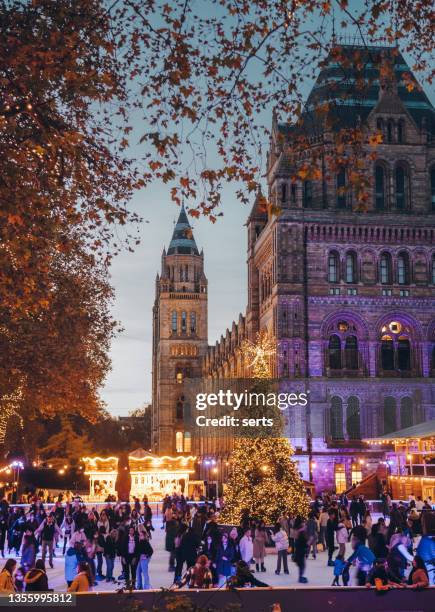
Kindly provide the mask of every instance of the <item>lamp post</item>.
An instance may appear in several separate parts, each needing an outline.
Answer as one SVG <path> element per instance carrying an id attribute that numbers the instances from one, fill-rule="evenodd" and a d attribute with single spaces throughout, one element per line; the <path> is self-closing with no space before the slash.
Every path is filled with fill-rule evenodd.
<path id="1" fill-rule="evenodd" d="M 24 466 L 22 461 L 12 461 L 11 465 L 13 472 L 13 480 L 15 484 L 16 482 L 16 489 L 17 501 L 19 498 L 19 486 L 20 470 L 24 469 Z"/>

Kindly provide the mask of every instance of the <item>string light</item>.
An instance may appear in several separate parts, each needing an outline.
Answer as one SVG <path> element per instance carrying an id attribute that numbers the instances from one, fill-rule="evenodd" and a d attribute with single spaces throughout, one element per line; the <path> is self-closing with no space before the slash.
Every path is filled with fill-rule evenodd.
<path id="1" fill-rule="evenodd" d="M 0 402 L 0 445 L 4 445 L 8 422 L 14 416 L 18 417 L 19 425 L 23 429 L 23 420 L 19 412 L 19 407 L 23 397 L 23 385 L 19 384 L 16 390 L 11 394 L 3 396 Z"/>

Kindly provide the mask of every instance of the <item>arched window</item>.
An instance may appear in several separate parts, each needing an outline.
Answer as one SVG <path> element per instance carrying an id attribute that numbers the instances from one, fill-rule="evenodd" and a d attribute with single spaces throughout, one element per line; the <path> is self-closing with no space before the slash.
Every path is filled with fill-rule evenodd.
<path id="1" fill-rule="evenodd" d="M 375 165 L 375 206 L 376 210 L 385 210 L 385 171 L 382 165 Z"/>
<path id="2" fill-rule="evenodd" d="M 432 258 L 431 269 L 432 267 L 431 274 L 432 279 L 432 284 L 435 284 L 435 255 L 433 255 Z"/>
<path id="3" fill-rule="evenodd" d="M 337 208 L 342 209 L 346 209 L 346 172 L 344 168 L 341 168 L 336 177 L 336 187 L 337 197 L 336 202 Z"/>
<path id="4" fill-rule="evenodd" d="M 430 171 L 430 177 L 431 197 L 431 207 L 432 211 L 435 211 L 435 166 L 433 166 Z"/>
<path id="5" fill-rule="evenodd" d="M 183 382 L 183 377 L 184 379 L 183 373 L 182 371 L 178 371 L 176 374 L 176 380 L 177 384 L 182 384 Z"/>
<path id="6" fill-rule="evenodd" d="M 180 398 L 177 402 L 176 407 L 176 419 L 179 420 L 183 420 L 184 416 L 184 405 L 182 400 Z"/>
<path id="7" fill-rule="evenodd" d="M 360 406 L 359 399 L 354 396 L 350 396 L 347 403 L 346 422 L 346 427 L 348 438 L 351 440 L 357 440 L 361 439 L 360 414 Z"/>
<path id="8" fill-rule="evenodd" d="M 382 253 L 380 261 L 380 280 L 381 284 L 387 285 L 392 283 L 392 264 L 391 255 L 388 253 Z"/>
<path id="9" fill-rule="evenodd" d="M 395 196 L 396 206 L 397 210 L 406 210 L 408 207 L 408 191 L 409 185 L 408 172 L 406 168 L 402 166 L 398 166 L 395 170 Z"/>
<path id="10" fill-rule="evenodd" d="M 339 281 L 339 256 L 337 252 L 334 251 L 329 254 L 328 259 L 328 281 L 335 283 Z"/>
<path id="11" fill-rule="evenodd" d="M 410 275 L 409 256 L 405 251 L 399 254 L 397 261 L 397 267 L 398 283 L 401 285 L 408 285 L 410 282 Z"/>
<path id="12" fill-rule="evenodd" d="M 190 317 L 190 329 L 191 333 L 195 333 L 196 331 L 196 314 L 195 312 L 191 312 Z"/>
<path id="13" fill-rule="evenodd" d="M 346 253 L 345 265 L 346 263 L 345 278 L 347 283 L 357 283 L 357 262 L 355 253 L 351 252 Z"/>
<path id="14" fill-rule="evenodd" d="M 389 120 L 387 124 L 387 141 L 388 143 L 392 143 L 393 142 L 394 134 L 394 124 L 392 120 Z"/>
<path id="15" fill-rule="evenodd" d="M 393 338 L 388 335 L 383 335 L 381 341 L 381 366 L 382 370 L 390 371 L 394 369 L 394 347 Z"/>
<path id="16" fill-rule="evenodd" d="M 378 118 L 376 123 L 377 129 L 379 132 L 383 133 L 384 125 L 384 123 L 382 118 Z"/>
<path id="17" fill-rule="evenodd" d="M 400 410 L 400 426 L 402 429 L 410 427 L 413 425 L 413 405 L 412 398 L 408 397 L 404 397 L 401 399 Z"/>
<path id="18" fill-rule="evenodd" d="M 176 452 L 178 453 L 182 453 L 183 451 L 184 446 L 183 441 L 183 432 L 177 430 L 175 438 L 176 444 Z"/>
<path id="19" fill-rule="evenodd" d="M 405 140 L 405 125 L 403 120 L 399 120 L 397 127 L 397 139 L 398 143 L 403 143 Z"/>
<path id="20" fill-rule="evenodd" d="M 172 332 L 175 333 L 177 332 L 177 313 L 174 309 L 174 311 L 172 311 Z"/>
<path id="21" fill-rule="evenodd" d="M 191 433 L 189 432 L 185 432 L 184 435 L 184 452 L 186 453 L 190 453 L 192 448 L 191 441 Z"/>
<path id="22" fill-rule="evenodd" d="M 384 435 L 392 432 L 397 430 L 396 417 L 396 402 L 395 398 L 391 397 L 386 397 L 384 400 L 384 410 L 383 419 L 384 431 Z"/>
<path id="23" fill-rule="evenodd" d="M 186 332 L 187 328 L 187 316 L 185 311 L 182 311 L 181 316 L 181 333 Z"/>
<path id="24" fill-rule="evenodd" d="M 343 428 L 343 411 L 342 402 L 341 398 L 337 397 L 333 397 L 331 400 L 330 419 L 330 428 L 331 438 L 334 440 L 340 440 L 344 439 Z"/>
<path id="25" fill-rule="evenodd" d="M 280 199 L 282 203 L 286 202 L 287 196 L 287 185 L 284 183 L 282 183 L 280 187 Z"/>
<path id="26" fill-rule="evenodd" d="M 303 207 L 306 208 L 311 208 L 313 203 L 313 198 L 312 181 L 310 180 L 306 180 L 303 184 Z"/>
<path id="27" fill-rule="evenodd" d="M 338 335 L 335 334 L 330 336 L 328 349 L 329 357 L 329 368 L 336 370 L 342 369 L 341 350 L 341 344 L 340 339 Z"/>
<path id="28" fill-rule="evenodd" d="M 398 343 L 398 366 L 399 370 L 404 371 L 409 371 L 411 368 L 411 353 L 410 342 L 408 338 L 403 336 L 399 336 Z"/>
<path id="29" fill-rule="evenodd" d="M 358 369 L 359 365 L 358 361 L 358 342 L 356 336 L 351 335 L 346 337 L 345 344 L 345 367 L 348 369 L 354 370 Z"/>

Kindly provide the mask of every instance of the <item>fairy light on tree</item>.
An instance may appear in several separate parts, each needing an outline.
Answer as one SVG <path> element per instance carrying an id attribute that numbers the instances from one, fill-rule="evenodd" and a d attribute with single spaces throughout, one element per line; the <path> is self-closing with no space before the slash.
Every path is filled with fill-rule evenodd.
<path id="1" fill-rule="evenodd" d="M 222 521 L 226 523 L 238 524 L 243 514 L 248 513 L 251 517 L 264 520 L 268 524 L 275 522 L 282 512 L 288 512 L 293 515 L 307 516 L 309 503 L 304 484 L 298 472 L 297 465 L 291 458 L 294 452 L 288 440 L 274 433 L 266 437 L 244 438 L 236 438 L 231 456 L 231 469 L 225 494 L 225 506 L 222 513 Z M 256 338 L 256 342 L 245 341 L 242 347 L 242 351 L 253 378 L 258 380 L 263 392 L 267 386 L 272 370 L 271 363 L 276 351 L 276 341 L 266 332 L 260 332 Z M 282 426 L 278 431 L 282 436 Z"/>
<path id="2" fill-rule="evenodd" d="M 19 406 L 22 399 L 22 388 L 20 385 L 15 392 L 4 396 L 0 401 L 0 445 L 3 445 L 5 442 L 8 424 L 10 419 L 14 416 L 18 418 L 18 421 L 21 428 L 23 427 L 23 420 L 19 412 Z"/>

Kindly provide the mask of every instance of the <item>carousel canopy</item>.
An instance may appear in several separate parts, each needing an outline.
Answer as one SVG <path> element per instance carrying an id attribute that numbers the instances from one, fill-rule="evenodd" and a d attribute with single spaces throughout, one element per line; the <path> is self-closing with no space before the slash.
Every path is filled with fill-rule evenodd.
<path id="1" fill-rule="evenodd" d="M 177 472 L 186 472 L 193 473 L 196 457 L 192 456 L 185 457 L 180 455 L 175 457 L 165 456 L 159 456 L 146 451 L 142 447 L 128 453 L 129 467 L 131 472 L 160 472 L 164 471 Z M 85 473 L 94 472 L 100 472 L 117 471 L 118 467 L 118 457 L 114 456 L 104 457 L 95 456 L 93 457 L 83 457 L 82 460 L 85 465 Z"/>

